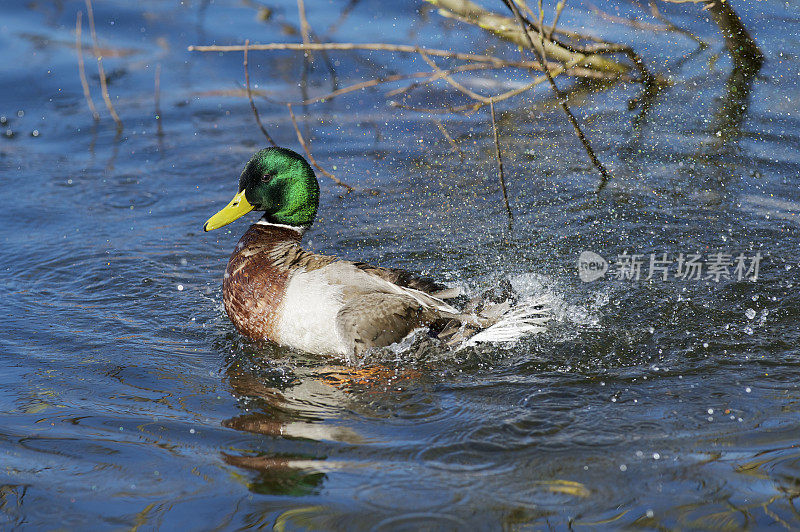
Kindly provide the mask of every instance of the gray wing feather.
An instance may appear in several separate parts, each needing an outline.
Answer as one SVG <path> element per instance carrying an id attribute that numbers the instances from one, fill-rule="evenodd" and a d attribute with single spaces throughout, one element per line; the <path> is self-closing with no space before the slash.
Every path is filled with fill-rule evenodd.
<path id="1" fill-rule="evenodd" d="M 386 346 L 401 340 L 413 330 L 429 323 L 440 317 L 440 311 L 423 305 L 413 297 L 401 294 L 372 293 L 359 296 L 348 301 L 337 315 L 337 328 L 343 340 L 350 346 L 351 352 L 358 354 L 370 348 Z"/>
<path id="2" fill-rule="evenodd" d="M 420 276 L 402 269 L 396 268 L 377 267 L 366 263 L 358 262 L 353 262 L 353 266 L 371 275 L 376 276 L 398 286 L 409 288 L 424 292 L 435 296 L 441 299 L 448 299 L 456 297 L 460 294 L 460 290 L 456 288 L 451 288 L 436 282 L 429 278 Z"/>

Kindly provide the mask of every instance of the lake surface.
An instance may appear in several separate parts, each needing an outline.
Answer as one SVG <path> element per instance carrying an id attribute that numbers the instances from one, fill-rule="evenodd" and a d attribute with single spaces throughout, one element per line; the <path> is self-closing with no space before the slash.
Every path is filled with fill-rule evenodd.
<path id="1" fill-rule="evenodd" d="M 432 115 L 389 107 L 384 92 L 400 84 L 365 90 L 295 111 L 317 161 L 357 189 L 349 195 L 322 175 L 320 215 L 305 242 L 319 252 L 422 272 L 476 294 L 508 280 L 520 295 L 545 299 L 554 316 L 546 332 L 511 345 L 487 345 L 454 353 L 415 346 L 373 354 L 353 365 L 251 342 L 238 335 L 222 309 L 221 278 L 230 251 L 255 215 L 207 235 L 201 225 L 232 197 L 242 165 L 253 151 L 266 145 L 243 94 L 242 54 L 188 52 L 189 44 L 300 41 L 295 2 L 263 4 L 243 1 L 97 1 L 94 10 L 111 96 L 125 128 L 118 134 L 100 95 L 95 60 L 87 53 L 85 66 L 101 121 L 94 124 L 81 90 L 75 48 L 75 16 L 83 1 L 3 2 L 0 19 L 2 227 L 0 327 L 0 529 L 367 529 L 376 530 L 540 528 L 798 528 L 800 484 L 800 187 L 800 9 L 790 1 L 733 2 L 767 57 L 755 79 L 738 80 L 715 27 L 692 5 L 662 5 L 662 12 L 709 43 L 704 51 L 684 35 L 639 30 L 600 19 L 579 3 L 565 9 L 561 25 L 633 45 L 672 84 L 648 98 L 637 83 L 600 86 L 558 80 L 576 88 L 569 101 L 614 178 L 599 193 L 597 176 L 545 84 L 526 96 L 498 104 L 498 125 L 514 222 L 510 232 L 497 179 L 489 113 Z M 307 2 L 310 26 L 327 41 L 413 43 L 480 53 L 498 48 L 496 41 L 412 3 L 357 1 L 345 20 L 338 19 L 349 2 Z M 250 72 L 261 115 L 278 144 L 300 151 L 286 108 L 273 102 L 302 100 L 301 80 L 311 97 L 331 90 L 331 76 L 320 53 L 309 64 L 296 52 L 250 52 Z M 380 75 L 429 69 L 419 57 L 378 52 L 330 52 L 340 87 Z M 648 277 L 650 256 L 670 260 L 700 254 L 703 278 Z M 529 79 L 527 74 L 471 74 L 458 78 L 474 89 L 497 94 Z M 714 255 L 742 256 L 747 270 L 759 256 L 759 271 L 705 279 Z M 583 283 L 576 264 L 582 251 L 591 251 L 612 262 L 605 278 Z M 464 100 L 443 84 L 412 94 L 409 104 L 435 107 Z M 621 0 L 601 3 L 606 12 L 657 22 Z M 642 255 L 641 278 L 616 273 L 625 255 Z M 463 162 L 438 130 L 437 116 L 466 154 Z M 91 43 L 84 13 L 83 47 Z"/>

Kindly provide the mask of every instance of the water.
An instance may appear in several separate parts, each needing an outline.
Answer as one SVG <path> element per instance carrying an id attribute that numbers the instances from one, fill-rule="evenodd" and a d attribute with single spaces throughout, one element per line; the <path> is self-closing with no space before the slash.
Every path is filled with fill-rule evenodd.
<path id="1" fill-rule="evenodd" d="M 675 83 L 648 99 L 635 83 L 582 88 L 572 95 L 572 105 L 614 177 L 602 193 L 571 129 L 543 85 L 532 96 L 498 105 L 498 120 L 515 223 L 508 233 L 487 113 L 440 117 L 467 155 L 463 164 L 428 115 L 390 108 L 380 91 L 368 90 L 295 112 L 318 160 L 358 190 L 347 195 L 323 176 L 320 218 L 306 238 L 313 249 L 350 258 L 415 270 L 478 293 L 508 278 L 522 295 L 549 299 L 555 316 L 547 332 L 510 346 L 486 346 L 453 354 L 416 346 L 371 355 L 357 366 L 249 342 L 238 336 L 222 310 L 220 287 L 225 262 L 247 221 L 204 235 L 202 223 L 231 198 L 243 160 L 264 144 L 242 92 L 241 54 L 188 53 L 189 44 L 299 40 L 294 1 L 275 4 L 269 22 L 258 20 L 258 5 L 235 2 L 96 2 L 95 15 L 113 100 L 125 126 L 118 135 L 98 92 L 94 61 L 87 55 L 87 71 L 103 121 L 93 124 L 80 87 L 74 47 L 75 14 L 83 2 L 4 3 L 0 32 L 3 78 L 0 113 L 8 118 L 0 144 L 3 225 L 0 411 L 0 522 L 3 528 L 121 529 L 126 528 L 200 529 L 257 527 L 379 529 L 622 526 L 682 528 L 799 527 L 798 354 L 800 243 L 798 59 L 800 12 L 783 1 L 733 2 L 768 57 L 756 79 L 737 80 L 714 28 L 691 5 L 661 7 L 673 20 L 711 43 L 706 51 L 680 35 L 643 32 L 599 20 L 579 6 L 565 11 L 563 24 L 630 43 Z M 579 280 L 575 261 L 585 249 L 612 260 L 619 254 L 762 253 L 758 281 Z M 410 6 L 364 1 L 326 38 L 337 41 L 414 42 L 481 52 L 487 37 Z M 275 100 L 299 100 L 304 58 L 291 52 L 252 52 L 252 83 Z M 341 85 L 386 73 L 425 69 L 420 59 L 376 53 L 331 53 Z M 282 146 L 300 149 L 284 107 L 258 99 L 263 121 Z M 347 3 L 309 3 L 309 23 L 323 36 Z M 330 90 L 329 72 L 317 54 L 307 80 L 312 96 Z M 443 85 L 408 102 L 433 106 L 460 99 Z M 634 16 L 637 8 L 623 1 L 606 3 L 603 10 Z M 156 66 L 160 69 L 160 120 L 155 119 Z"/>

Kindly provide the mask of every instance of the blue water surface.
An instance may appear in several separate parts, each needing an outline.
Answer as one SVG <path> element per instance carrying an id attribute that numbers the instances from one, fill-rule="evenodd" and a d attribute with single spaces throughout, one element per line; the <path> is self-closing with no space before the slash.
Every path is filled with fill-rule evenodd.
<path id="1" fill-rule="evenodd" d="M 321 175 L 321 211 L 305 242 L 316 251 L 424 273 L 476 295 L 507 280 L 521 296 L 547 299 L 554 315 L 547 332 L 510 345 L 488 345 L 455 353 L 419 347 L 375 353 L 354 364 L 251 342 L 236 332 L 222 309 L 221 278 L 228 255 L 254 216 L 206 235 L 202 223 L 233 196 L 242 164 L 265 143 L 246 98 L 241 53 L 189 52 L 189 45 L 301 41 L 296 2 L 95 0 L 94 17 L 110 98 L 124 125 L 119 131 L 104 104 L 83 1 L 3 2 L 0 20 L 0 139 L 1 211 L 0 350 L 0 529 L 342 529 L 355 530 L 607 528 L 800 528 L 799 404 L 800 136 L 800 10 L 790 1 L 731 2 L 767 57 L 757 76 L 740 75 L 707 13 L 694 4 L 658 4 L 663 14 L 707 43 L 706 49 L 681 33 L 643 30 L 599 16 L 586 5 L 567 3 L 560 26 L 631 45 L 668 84 L 650 94 L 636 81 L 603 84 L 557 79 L 612 179 L 604 189 L 547 85 L 497 105 L 497 121 L 514 224 L 508 229 L 487 108 L 470 114 L 417 112 L 390 104 L 439 109 L 469 101 L 443 82 L 396 97 L 384 94 L 402 83 L 369 88 L 293 110 L 318 162 L 356 188 L 351 194 Z M 251 51 L 248 69 L 262 121 L 279 144 L 301 150 L 284 102 L 296 102 L 379 76 L 431 70 L 419 56 L 372 51 L 329 52 Z M 309 23 L 318 39 L 339 42 L 414 44 L 519 59 L 518 52 L 474 27 L 443 17 L 424 2 L 306 1 Z M 613 261 L 621 255 L 690 254 L 761 255 L 758 279 L 617 279 L 613 274 L 588 284 L 578 278 L 577 258 L 586 249 Z M 528 82 L 528 71 L 477 71 L 459 75 L 460 82 L 488 96 Z M 76 12 L 83 11 L 82 43 L 91 95 L 102 119 L 93 122 L 81 87 L 75 43 Z M 658 25 L 658 21 L 627 0 L 610 0 L 599 7 L 606 13 Z M 463 160 L 438 129 L 437 120 L 463 151 Z"/>

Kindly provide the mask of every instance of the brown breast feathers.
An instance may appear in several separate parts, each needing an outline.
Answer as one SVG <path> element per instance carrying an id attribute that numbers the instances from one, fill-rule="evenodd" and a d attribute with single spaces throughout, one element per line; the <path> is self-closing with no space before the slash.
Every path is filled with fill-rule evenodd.
<path id="1" fill-rule="evenodd" d="M 284 258 L 292 255 L 299 249 L 300 232 L 289 228 L 259 224 L 253 224 L 241 238 L 229 260 L 223 280 L 223 300 L 227 314 L 238 330 L 244 335 L 254 339 L 268 339 L 276 342 L 276 331 L 279 321 L 278 311 L 284 294 L 290 273 Z"/>

